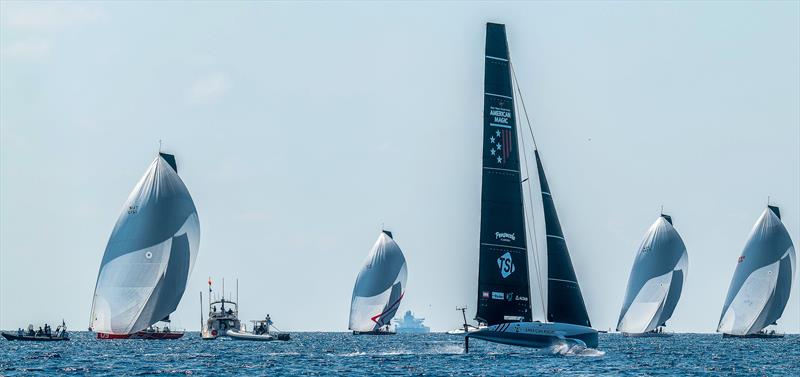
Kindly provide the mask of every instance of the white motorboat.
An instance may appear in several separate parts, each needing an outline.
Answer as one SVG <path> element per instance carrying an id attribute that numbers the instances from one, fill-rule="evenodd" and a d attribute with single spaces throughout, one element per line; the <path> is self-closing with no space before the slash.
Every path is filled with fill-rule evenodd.
<path id="1" fill-rule="evenodd" d="M 271 332 L 270 327 L 275 328 L 268 314 L 265 320 L 255 320 L 251 321 L 253 324 L 253 330 L 249 332 L 244 328 L 238 330 L 234 329 L 230 329 L 226 331 L 226 335 L 232 339 L 256 341 L 268 341 L 279 340 L 286 341 L 290 340 L 290 336 L 288 333 L 276 332 Z"/>

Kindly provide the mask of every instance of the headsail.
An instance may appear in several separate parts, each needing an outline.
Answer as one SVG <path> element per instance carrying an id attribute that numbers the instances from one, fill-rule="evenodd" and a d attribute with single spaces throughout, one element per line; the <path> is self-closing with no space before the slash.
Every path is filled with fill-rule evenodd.
<path id="1" fill-rule="evenodd" d="M 628 333 L 645 333 L 665 324 L 672 314 L 678 302 L 688 271 L 688 254 L 682 239 L 673 226 L 671 217 L 662 214 L 650 227 L 637 251 L 628 282 L 625 298 L 616 330 Z"/>
<path id="2" fill-rule="evenodd" d="M 546 237 L 548 282 L 547 293 L 547 321 L 552 322 L 567 323 L 591 327 L 589 318 L 560 224 L 551 192 L 547 181 L 539 154 L 537 149 L 534 154 L 536 161 L 542 197 Z"/>
<path id="3" fill-rule="evenodd" d="M 717 331 L 728 334 L 739 335 L 753 334 L 776 322 L 781 316 L 788 301 L 795 268 L 795 250 L 789 234 L 780 219 L 779 208 L 769 205 L 764 211 L 751 231 L 744 249 L 738 261 L 722 312 Z"/>
<path id="4" fill-rule="evenodd" d="M 184 290 L 198 252 L 200 233 L 199 221 L 196 209 L 189 192 L 177 173 L 174 156 L 160 152 L 130 194 L 113 230 L 105 250 L 98 275 L 92 308 L 91 326 L 94 331 L 115 334 L 130 334 L 144 329 L 172 313 L 176 309 Z"/>
<path id="5" fill-rule="evenodd" d="M 481 218 L 477 320 L 490 325 L 512 321 L 531 321 L 530 287 L 519 156 L 517 129 L 505 25 L 488 23 L 486 33 L 482 181 Z"/>
<path id="6" fill-rule="evenodd" d="M 407 277 L 407 266 L 403 253 L 388 231 L 383 231 L 369 253 L 366 261 L 358 275 L 353 291 L 349 323 L 349 330 L 365 332 L 375 331 L 389 324 L 398 309 L 405 290 Z"/>

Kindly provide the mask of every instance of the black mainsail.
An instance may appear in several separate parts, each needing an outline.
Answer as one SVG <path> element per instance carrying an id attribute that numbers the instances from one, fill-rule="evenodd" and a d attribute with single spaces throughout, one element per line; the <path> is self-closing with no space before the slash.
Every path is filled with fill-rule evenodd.
<path id="1" fill-rule="evenodd" d="M 591 327 L 589 318 L 560 224 L 553 200 L 538 151 L 536 149 L 535 156 L 542 195 L 544 218 L 546 233 L 547 262 L 548 280 L 547 321 L 552 322 L 567 323 Z"/>
<path id="2" fill-rule="evenodd" d="M 519 154 L 517 150 L 517 129 L 505 25 L 488 23 L 486 34 L 484 116 L 480 245 L 477 320 L 488 325 L 514 321 L 531 321 L 530 287 Z"/>

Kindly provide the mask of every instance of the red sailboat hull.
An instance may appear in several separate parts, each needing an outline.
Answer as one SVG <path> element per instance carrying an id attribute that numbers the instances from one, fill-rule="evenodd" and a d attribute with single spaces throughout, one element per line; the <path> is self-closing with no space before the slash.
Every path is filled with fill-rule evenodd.
<path id="1" fill-rule="evenodd" d="M 104 333 L 98 332 L 96 338 L 106 340 L 121 339 L 142 339 L 157 340 L 176 339 L 181 338 L 184 334 L 184 332 L 161 332 L 145 331 L 141 331 L 136 333 L 130 334 L 116 334 Z"/>

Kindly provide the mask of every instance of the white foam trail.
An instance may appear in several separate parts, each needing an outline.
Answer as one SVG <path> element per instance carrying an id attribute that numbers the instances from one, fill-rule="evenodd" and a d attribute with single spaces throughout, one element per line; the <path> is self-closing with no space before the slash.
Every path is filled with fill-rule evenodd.
<path id="1" fill-rule="evenodd" d="M 574 342 L 566 341 L 558 342 L 547 348 L 542 349 L 542 353 L 555 355 L 568 356 L 578 356 L 597 357 L 605 355 L 605 351 L 601 351 L 596 349 L 586 347 L 585 345 Z"/>

